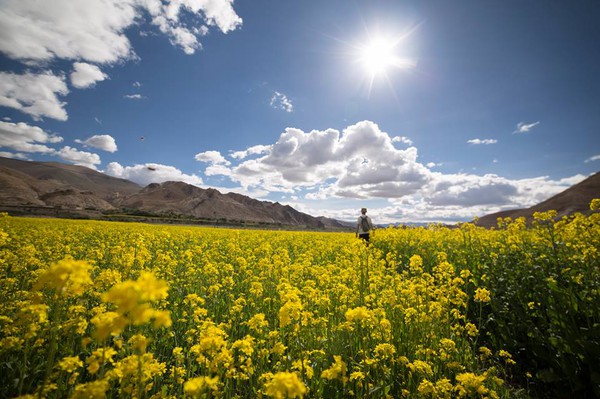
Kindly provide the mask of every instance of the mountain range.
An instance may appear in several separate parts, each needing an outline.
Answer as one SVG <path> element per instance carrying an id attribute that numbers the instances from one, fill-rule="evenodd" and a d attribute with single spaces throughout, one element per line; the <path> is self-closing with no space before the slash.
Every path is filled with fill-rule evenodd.
<path id="1" fill-rule="evenodd" d="M 214 223 L 238 225 L 271 225 L 313 229 L 349 229 L 354 224 L 324 217 L 315 217 L 298 211 L 288 205 L 258 200 L 236 193 L 223 194 L 212 188 L 205 189 L 181 182 L 152 183 L 144 187 L 128 180 L 112 177 L 85 167 L 53 162 L 36 162 L 0 157 L 0 210 L 19 215 L 40 215 L 118 220 L 140 220 L 187 223 Z M 528 208 L 509 210 L 483 216 L 476 220 L 476 224 L 483 227 L 495 227 L 498 217 L 524 217 L 531 219 L 534 212 L 556 210 L 559 217 L 579 212 L 586 214 L 590 212 L 589 204 L 592 199 L 600 197 L 600 171 L 579 183 L 537 205 Z"/>
<path id="2" fill-rule="evenodd" d="M 15 214 L 27 214 L 115 219 L 123 218 L 130 221 L 132 216 L 146 220 L 154 218 L 161 221 L 198 222 L 228 224 L 248 224 L 289 226 L 313 229 L 348 229 L 347 223 L 324 217 L 314 217 L 277 202 L 261 201 L 236 193 L 223 194 L 212 188 L 204 189 L 181 182 L 152 183 L 145 187 L 124 179 L 112 177 L 85 167 L 52 162 L 33 162 L 0 157 L 0 209 Z"/>

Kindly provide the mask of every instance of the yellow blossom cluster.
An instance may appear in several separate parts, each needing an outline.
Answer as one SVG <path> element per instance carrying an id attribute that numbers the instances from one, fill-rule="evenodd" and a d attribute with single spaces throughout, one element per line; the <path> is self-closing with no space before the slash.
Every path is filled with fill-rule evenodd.
<path id="1" fill-rule="evenodd" d="M 150 398 L 233 398 L 254 397 L 285 398 L 392 398 L 411 397 L 444 398 L 509 398 L 522 378 L 535 376 L 516 346 L 511 347 L 510 328 L 540 326 L 551 317 L 578 314 L 582 320 L 597 320 L 598 276 L 600 233 L 598 213 L 557 222 L 554 213 L 538 214 L 531 228 L 525 221 L 500 220 L 497 230 L 483 230 L 468 223 L 454 230 L 443 227 L 379 229 L 368 247 L 348 232 L 303 232 L 218 229 L 206 227 L 176 226 L 0 217 L 0 383 L 7 398 L 20 396 L 88 398 L 121 397 Z M 572 335 L 556 333 L 549 347 L 574 351 L 581 340 L 557 341 Z M 557 319 L 555 326 L 569 327 L 567 321 Z"/>

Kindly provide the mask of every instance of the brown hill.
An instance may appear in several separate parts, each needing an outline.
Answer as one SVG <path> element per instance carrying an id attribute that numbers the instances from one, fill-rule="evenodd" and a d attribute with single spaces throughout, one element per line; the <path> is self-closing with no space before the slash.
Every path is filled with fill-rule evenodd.
<path id="1" fill-rule="evenodd" d="M 127 180 L 115 178 L 84 167 L 51 162 L 29 162 L 0 157 L 0 208 L 22 214 L 47 214 L 56 215 L 56 209 L 61 209 L 61 215 L 68 215 L 68 211 L 76 211 L 73 216 L 87 216 L 80 211 L 85 210 L 90 211 L 89 217 L 98 217 L 103 212 L 109 211 L 121 213 L 155 215 L 160 217 L 171 216 L 182 218 L 217 220 L 225 220 L 233 222 L 248 222 L 319 228 L 344 228 L 344 225 L 332 219 L 318 218 L 299 212 L 291 207 L 266 201 L 261 201 L 239 194 L 231 193 L 223 194 L 214 189 L 204 189 L 181 182 L 153 183 L 144 188 Z"/>
<path id="2" fill-rule="evenodd" d="M 181 182 L 172 182 L 154 183 L 149 185 L 135 194 L 126 197 L 116 202 L 122 208 L 130 208 L 160 214 L 172 213 L 206 219 L 219 219 L 224 218 L 228 220 L 301 226 L 305 226 L 313 228 L 324 228 L 324 224 L 318 219 L 295 210 L 292 207 L 265 201 L 261 201 L 242 195 L 233 193 L 223 194 L 214 189 L 204 189 Z"/>
<path id="3" fill-rule="evenodd" d="M 112 177 L 85 167 L 54 162 L 40 162 L 24 161 L 13 159 L 0 157 L 0 167 L 11 169 L 31 177 L 36 181 L 34 189 L 48 192 L 47 191 L 60 187 L 63 189 L 70 188 L 74 188 L 79 191 L 86 192 L 92 192 L 98 197 L 109 201 L 116 196 L 130 195 L 140 190 L 140 186 L 128 180 Z"/>
<path id="4" fill-rule="evenodd" d="M 535 212 L 543 212 L 556 209 L 558 218 L 578 213 L 588 214 L 591 212 L 589 206 L 592 199 L 600 198 L 600 171 L 583 181 L 548 199 L 534 206 L 524 209 L 518 209 L 503 211 L 487 215 L 482 217 L 477 220 L 476 224 L 483 227 L 492 227 L 497 225 L 497 218 L 502 218 L 509 217 L 513 219 L 520 217 L 524 217 L 530 221 Z"/>

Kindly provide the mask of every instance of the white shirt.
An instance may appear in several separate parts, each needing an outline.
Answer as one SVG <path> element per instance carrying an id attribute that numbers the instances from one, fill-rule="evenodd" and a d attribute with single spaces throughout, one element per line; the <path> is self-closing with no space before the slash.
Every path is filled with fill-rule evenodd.
<path id="1" fill-rule="evenodd" d="M 365 234 L 369 232 L 370 231 L 363 231 L 361 221 L 364 216 L 367 220 L 370 227 L 370 230 L 373 230 L 373 225 L 372 221 L 370 217 L 365 215 L 360 215 L 357 221 L 357 228 L 358 234 Z"/>

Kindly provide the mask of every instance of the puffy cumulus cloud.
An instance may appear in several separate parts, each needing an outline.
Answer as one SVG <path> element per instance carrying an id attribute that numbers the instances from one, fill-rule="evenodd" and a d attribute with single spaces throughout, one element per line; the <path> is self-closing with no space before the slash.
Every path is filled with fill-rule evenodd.
<path id="1" fill-rule="evenodd" d="M 568 178 L 553 180 L 546 176 L 523 179 L 510 179 L 490 174 L 481 176 L 464 174 L 446 174 L 434 173 L 430 182 L 419 190 L 418 195 L 410 196 L 390 201 L 393 205 L 380 212 L 385 216 L 385 220 L 417 221 L 430 222 L 451 222 L 471 220 L 475 217 L 510 209 L 531 207 L 561 192 L 586 178 L 582 175 L 576 175 Z"/>
<path id="2" fill-rule="evenodd" d="M 230 165 L 232 163 L 227 160 L 217 151 L 205 151 L 195 155 L 195 159 L 198 161 L 213 164 L 213 165 L 218 164 Z"/>
<path id="3" fill-rule="evenodd" d="M 431 182 L 423 190 L 427 203 L 433 206 L 459 206 L 468 207 L 480 205 L 495 205 L 512 204 L 518 192 L 518 188 L 513 182 L 495 175 L 486 175 L 482 176 L 465 174 L 445 175 L 439 173 L 435 173 Z"/>
<path id="4" fill-rule="evenodd" d="M 233 0 L 175 0 L 167 2 L 160 0 L 57 0 L 49 1 L 27 0 L 4 0 L 0 9 L 0 24 L 2 31 L 0 38 L 0 51 L 9 58 L 23 62 L 31 67 L 45 65 L 56 59 L 77 61 L 71 74 L 71 82 L 75 88 L 86 88 L 108 77 L 98 67 L 90 64 L 113 64 L 138 58 L 126 34 L 131 26 L 140 25 L 149 17 L 151 24 L 169 37 L 172 43 L 182 48 L 186 53 L 191 54 L 201 47 L 199 38 L 207 33 L 212 26 L 226 34 L 243 23 L 232 7 Z M 64 121 L 68 118 L 63 104 L 56 96 L 68 94 L 64 76 L 40 71 L 21 75 L 6 73 L 0 74 L 0 105 L 16 108 L 37 118 L 45 116 Z"/>
<path id="5" fill-rule="evenodd" d="M 524 207 L 532 206 L 553 196 L 585 178 L 582 174 L 559 180 L 553 180 L 546 176 L 522 179 L 510 179 L 492 174 L 481 175 L 459 174 L 445 174 L 435 173 L 431 182 L 421 190 L 421 194 L 428 204 L 435 206 L 451 206 L 472 207 L 477 206 L 494 207 L 494 209 Z"/>
<path id="6" fill-rule="evenodd" d="M 286 95 L 281 93 L 277 91 L 274 91 L 270 101 L 270 105 L 274 108 L 283 110 L 289 113 L 293 111 L 293 105 L 291 101 Z"/>
<path id="7" fill-rule="evenodd" d="M 96 84 L 96 82 L 102 81 L 108 78 L 108 75 L 102 72 L 98 66 L 80 62 L 73 63 L 73 70 L 70 76 L 71 84 L 75 87 L 81 89 L 92 87 Z"/>
<path id="8" fill-rule="evenodd" d="M 531 123 L 521 122 L 518 123 L 515 131 L 513 131 L 513 134 L 526 133 L 528 133 L 531 129 L 540 124 L 540 122 L 539 121 Z"/>
<path id="9" fill-rule="evenodd" d="M 59 120 L 64 121 L 68 119 L 67 113 L 64 108 L 66 103 L 61 101 L 58 97 L 67 95 L 69 91 L 65 82 L 65 77 L 61 75 L 56 75 L 50 71 L 46 71 L 38 74 L 27 72 L 23 74 L 17 74 L 5 72 L 0 72 L 0 106 L 13 108 L 30 115 L 37 120 L 43 117 L 48 117 Z M 2 37 L 6 35 L 0 35 Z"/>
<path id="10" fill-rule="evenodd" d="M 126 179 L 134 182 L 143 186 L 153 183 L 160 183 L 168 181 L 180 181 L 194 185 L 201 185 L 203 182 L 201 178 L 193 174 L 189 175 L 172 166 L 165 165 L 154 163 L 147 163 L 142 165 L 138 164 L 131 166 L 123 166 L 116 162 L 112 162 L 107 165 L 105 173 L 115 177 Z"/>
<path id="11" fill-rule="evenodd" d="M 153 1 L 151 5 L 148 9 L 153 18 L 152 22 L 159 28 L 161 32 L 168 35 L 172 43 L 179 46 L 188 54 L 192 54 L 202 46 L 197 38 L 207 34 L 210 26 L 216 26 L 222 33 L 227 33 L 235 29 L 242 24 L 242 20 L 235 12 L 232 5 L 234 0 L 176 0 L 163 5 L 158 4 L 158 1 Z M 182 22 L 189 13 L 204 17 L 205 25 L 198 27 L 191 27 L 185 26 Z"/>
<path id="12" fill-rule="evenodd" d="M 307 132 L 294 128 L 287 128 L 275 143 L 269 146 L 254 146 L 245 151 L 232 152 L 232 157 L 244 161 L 230 168 L 210 169 L 211 174 L 222 174 L 239 183 L 245 188 L 260 187 L 270 191 L 293 192 L 298 189 L 309 188 L 318 188 L 318 192 L 310 195 L 317 196 L 357 197 L 364 198 L 382 196 L 399 197 L 412 193 L 428 180 L 429 170 L 417 162 L 417 150 L 413 147 L 402 149 L 395 148 L 393 139 L 373 122 L 364 121 L 348 127 L 341 133 L 334 129 Z M 243 160 L 250 154 L 261 154 L 259 158 Z"/>
<path id="13" fill-rule="evenodd" d="M 103 150 L 109 152 L 113 153 L 117 151 L 117 146 L 115 141 L 113 137 L 109 135 L 95 135 L 83 140 L 78 139 L 74 141 L 77 143 L 82 144 L 87 147 L 90 147 Z"/>
<path id="14" fill-rule="evenodd" d="M 60 143 L 64 140 L 62 137 L 48 133 L 36 126 L 32 126 L 25 123 L 15 123 L 0 121 L 0 148 L 16 151 L 18 153 L 3 152 L 10 158 L 28 159 L 24 153 L 40 153 L 57 157 L 63 160 L 74 164 L 88 167 L 92 169 L 97 169 L 97 165 L 101 163 L 100 157 L 96 154 L 78 150 L 69 146 L 65 146 L 60 149 L 53 148 L 49 145 Z"/>
<path id="15" fill-rule="evenodd" d="M 57 58 L 64 59 L 81 60 L 96 63 L 113 63 L 136 57 L 125 33 L 126 29 L 149 15 L 153 24 L 162 32 L 168 34 L 173 42 L 183 47 L 186 52 L 196 49 L 199 45 L 197 38 L 207 32 L 207 26 L 215 26 L 224 33 L 236 29 L 243 22 L 233 9 L 231 0 L 200 1 L 196 0 L 177 0 L 164 3 L 160 0 L 80 0 L 76 1 L 66 0 L 40 1 L 30 0 L 5 0 L 0 11 L 0 24 L 3 28 L 3 33 L 0 37 L 0 50 L 11 58 L 32 63 L 39 63 Z M 195 26 L 187 26 L 192 21 L 204 21 L 205 25 Z"/>
<path id="16" fill-rule="evenodd" d="M 63 160 L 72 163 L 76 165 L 84 166 L 95 170 L 97 165 L 101 163 L 100 157 L 96 154 L 88 152 L 78 150 L 69 146 L 65 146 L 59 150 L 54 152 L 54 154 Z"/>
<path id="17" fill-rule="evenodd" d="M 526 179 L 509 179 L 497 175 L 445 174 L 430 169 L 441 164 L 429 163 L 425 165 L 419 162 L 417 149 L 412 146 L 402 149 L 394 147 L 399 142 L 372 122 L 363 121 L 348 127 L 341 132 L 334 129 L 307 131 L 288 127 L 273 144 L 250 147 L 245 151 L 230 152 L 231 164 L 224 162 L 221 153 L 201 157 L 209 164 L 203 172 L 208 176 L 223 176 L 240 185 L 243 190 L 286 193 L 287 198 L 295 198 L 292 206 L 314 215 L 324 214 L 316 206 L 324 200 L 356 204 L 355 208 L 341 208 L 328 211 L 327 216 L 353 221 L 357 211 L 366 201 L 386 201 L 390 206 L 374 208 L 369 212 L 378 215 L 381 223 L 403 221 L 446 222 L 463 221 L 501 210 L 531 206 L 547 199 L 585 178 L 582 174 L 559 180 L 554 180 L 544 176 Z M 210 158 L 220 162 L 209 162 Z M 257 156 L 247 159 L 250 154 Z"/>
<path id="18" fill-rule="evenodd" d="M 41 1 L 27 0 L 5 0 L 0 11 L 0 23 L 5 31 L 0 40 L 0 50 L 12 58 L 26 61 L 30 63 L 48 61 L 55 58 L 85 60 L 98 63 L 110 63 L 133 56 L 130 42 L 122 32 L 134 22 L 137 13 L 135 1 L 104 1 L 100 2 L 92 0 L 73 1 L 67 0 Z"/>
<path id="19" fill-rule="evenodd" d="M 36 126 L 32 126 L 25 123 L 16 123 L 0 121 L 0 148 L 3 148 L 15 151 L 29 153 L 37 153 L 52 154 L 56 150 L 45 144 L 53 144 L 62 142 L 63 138 L 59 136 L 50 134 L 46 132 L 42 129 Z"/>
<path id="20" fill-rule="evenodd" d="M 232 151 L 231 153 L 231 157 L 235 159 L 244 159 L 252 155 L 259 155 L 267 153 L 271 148 L 271 146 L 261 145 L 250 146 L 247 150 L 237 151 Z"/>
<path id="21" fill-rule="evenodd" d="M 483 139 L 475 138 L 477 139 L 472 139 L 467 141 L 467 143 L 477 145 L 485 145 L 496 144 L 498 141 L 495 139 Z"/>

